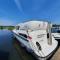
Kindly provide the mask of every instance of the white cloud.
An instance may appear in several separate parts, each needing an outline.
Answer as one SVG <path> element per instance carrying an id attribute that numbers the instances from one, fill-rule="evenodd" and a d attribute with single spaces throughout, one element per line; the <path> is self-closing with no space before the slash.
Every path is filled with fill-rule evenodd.
<path id="1" fill-rule="evenodd" d="M 14 0 L 15 3 L 18 8 L 22 13 L 23 11 L 21 4 L 19 0 Z"/>

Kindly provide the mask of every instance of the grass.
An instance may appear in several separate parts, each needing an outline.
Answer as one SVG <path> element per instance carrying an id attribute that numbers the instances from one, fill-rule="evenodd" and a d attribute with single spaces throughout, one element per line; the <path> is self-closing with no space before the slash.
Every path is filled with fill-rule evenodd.
<path id="1" fill-rule="evenodd" d="M 16 27 L 14 26 L 0 26 L 0 29 L 3 30 L 3 29 L 12 30 Z"/>

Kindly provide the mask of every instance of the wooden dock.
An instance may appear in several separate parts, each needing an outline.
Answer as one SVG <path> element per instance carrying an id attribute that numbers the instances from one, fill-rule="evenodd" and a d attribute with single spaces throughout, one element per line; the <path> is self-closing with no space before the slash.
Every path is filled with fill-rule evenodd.
<path id="1" fill-rule="evenodd" d="M 60 60 L 60 46 L 58 49 L 51 59 L 52 60 Z"/>

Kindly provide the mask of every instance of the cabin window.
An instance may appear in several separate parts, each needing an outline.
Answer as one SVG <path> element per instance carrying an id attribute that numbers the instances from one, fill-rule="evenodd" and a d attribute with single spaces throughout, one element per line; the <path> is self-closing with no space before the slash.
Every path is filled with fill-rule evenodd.
<path id="1" fill-rule="evenodd" d="M 18 34 L 24 37 L 27 38 L 27 35 L 25 34 L 20 33 Z"/>
<path id="2" fill-rule="evenodd" d="M 56 31 L 59 33 L 60 33 L 60 30 Z"/>
<path id="3" fill-rule="evenodd" d="M 47 38 L 49 38 L 49 33 L 47 33 Z"/>
<path id="4" fill-rule="evenodd" d="M 16 30 L 19 30 L 20 26 L 16 26 Z"/>
<path id="5" fill-rule="evenodd" d="M 39 50 L 43 50 L 41 48 L 41 46 L 37 41 L 36 44 Z"/>
<path id="6" fill-rule="evenodd" d="M 22 33 L 20 33 L 18 34 L 22 36 L 19 36 L 24 40 L 28 42 L 27 37 L 27 35 Z M 25 40 L 25 38 L 26 38 L 26 39 Z"/>

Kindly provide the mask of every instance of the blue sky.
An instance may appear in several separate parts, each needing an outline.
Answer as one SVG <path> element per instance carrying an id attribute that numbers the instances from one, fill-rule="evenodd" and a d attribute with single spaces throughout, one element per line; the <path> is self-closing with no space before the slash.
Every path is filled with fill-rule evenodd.
<path id="1" fill-rule="evenodd" d="M 60 0 L 0 0 L 0 25 L 15 25 L 21 22 L 26 21 L 30 19 L 41 19 L 51 21 L 53 23 L 55 23 L 60 24 Z"/>

